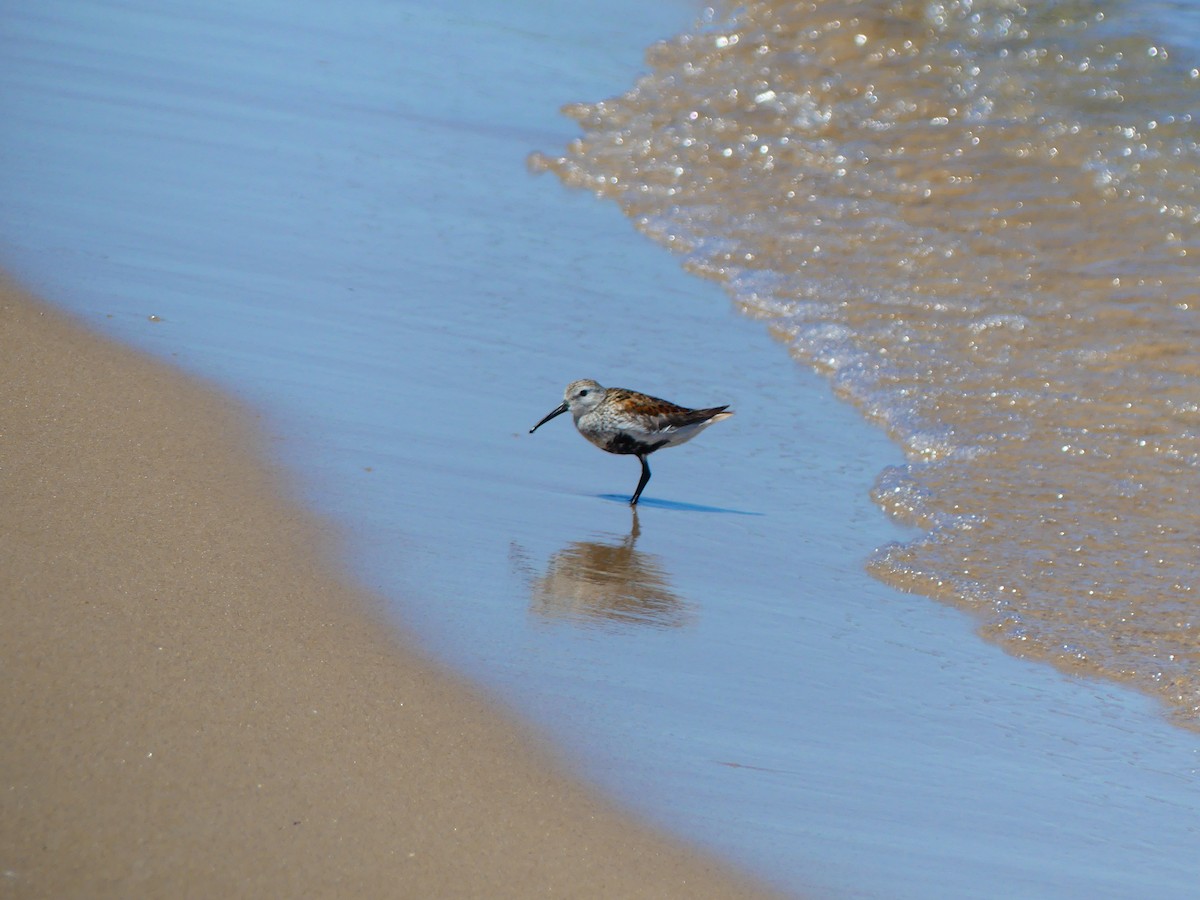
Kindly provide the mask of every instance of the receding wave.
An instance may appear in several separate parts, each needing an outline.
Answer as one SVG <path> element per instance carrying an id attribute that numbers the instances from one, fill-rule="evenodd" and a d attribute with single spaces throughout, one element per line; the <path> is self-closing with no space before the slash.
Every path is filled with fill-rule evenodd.
<path id="1" fill-rule="evenodd" d="M 1147 27 L 1133 2 L 868 2 L 750 2 L 710 13 L 690 32 L 650 48 L 647 74 L 622 97 L 569 107 L 583 134 L 559 155 L 533 154 L 530 165 L 617 202 L 647 235 L 683 255 L 688 269 L 723 283 L 744 313 L 765 320 L 798 360 L 827 374 L 838 391 L 903 445 L 907 463 L 880 474 L 874 497 L 889 513 L 926 530 L 919 541 L 882 548 L 870 564 L 877 578 L 969 608 L 983 616 L 985 632 L 1015 652 L 1049 659 L 1067 670 L 1128 681 L 1170 702 L 1182 723 L 1200 728 L 1200 163 L 1200 127 L 1191 114 L 1200 85 L 1196 59 Z"/>

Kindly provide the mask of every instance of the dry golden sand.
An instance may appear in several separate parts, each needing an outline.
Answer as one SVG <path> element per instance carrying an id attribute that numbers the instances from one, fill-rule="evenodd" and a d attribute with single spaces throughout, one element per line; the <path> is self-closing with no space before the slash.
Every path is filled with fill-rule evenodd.
<path id="1" fill-rule="evenodd" d="M 324 561 L 316 523 L 284 499 L 276 478 L 255 456 L 256 432 L 227 401 L 162 365 L 87 332 L 7 284 L 0 288 L 0 661 L 3 679 L 0 706 L 0 895 L 25 897 L 340 896 L 383 897 L 744 897 L 757 891 L 725 868 L 626 818 L 560 772 L 535 740 L 476 693 L 402 644 L 371 615 L 377 601 L 342 581 Z"/>

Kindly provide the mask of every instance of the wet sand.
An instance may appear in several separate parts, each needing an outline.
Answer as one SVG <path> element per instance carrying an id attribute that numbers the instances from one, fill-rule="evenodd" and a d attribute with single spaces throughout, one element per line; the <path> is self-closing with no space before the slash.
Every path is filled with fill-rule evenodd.
<path id="1" fill-rule="evenodd" d="M 0 754 L 0 874 L 7 896 L 560 896 L 661 897 L 748 896 L 758 890 L 721 866 L 632 821 L 562 773 L 537 740 L 474 691 L 403 645 L 375 617 L 379 603 L 337 576 L 321 525 L 286 500 L 277 476 L 255 456 L 263 438 L 230 402 L 168 368 L 88 333 L 6 283 L 0 289 L 1 434 L 0 581 L 6 601 L 0 649 L 5 685 L 0 706 L 6 736 Z"/>

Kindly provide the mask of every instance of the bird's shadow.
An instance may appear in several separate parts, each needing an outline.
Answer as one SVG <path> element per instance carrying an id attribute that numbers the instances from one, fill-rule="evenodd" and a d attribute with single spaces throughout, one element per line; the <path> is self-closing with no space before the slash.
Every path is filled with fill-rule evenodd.
<path id="1" fill-rule="evenodd" d="M 656 508 L 687 512 L 749 516 L 764 516 L 762 512 L 749 511 L 718 507 L 652 498 L 643 496 L 639 500 L 637 508 Z M 594 495 L 599 499 L 629 505 L 630 496 L 626 495 L 605 493 Z"/>

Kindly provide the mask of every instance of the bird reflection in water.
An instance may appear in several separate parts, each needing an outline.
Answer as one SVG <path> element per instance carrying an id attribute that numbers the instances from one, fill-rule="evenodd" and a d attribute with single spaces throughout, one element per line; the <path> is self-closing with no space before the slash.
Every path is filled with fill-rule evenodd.
<path id="1" fill-rule="evenodd" d="M 691 620 L 692 612 L 688 605 L 670 589 L 668 578 L 656 555 L 637 551 L 634 546 L 641 531 L 635 509 L 630 534 L 616 540 L 573 541 L 549 558 L 544 574 L 533 580 L 530 610 L 545 619 L 572 620 L 581 624 L 610 625 L 642 625 L 656 627 L 681 627 Z"/>

